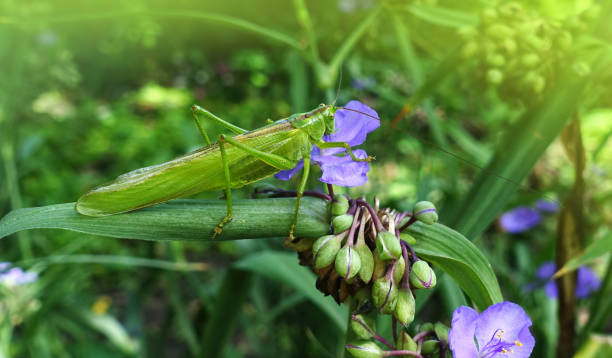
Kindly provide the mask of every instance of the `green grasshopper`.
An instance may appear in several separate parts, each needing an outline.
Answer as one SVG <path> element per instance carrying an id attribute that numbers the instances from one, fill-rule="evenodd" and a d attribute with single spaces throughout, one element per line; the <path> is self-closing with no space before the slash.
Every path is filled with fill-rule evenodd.
<path id="1" fill-rule="evenodd" d="M 207 145 L 195 151 L 164 163 L 135 170 L 122 175 L 112 182 L 93 189 L 79 198 L 76 204 L 76 210 L 80 213 L 89 216 L 105 216 L 135 210 L 178 198 L 189 196 L 200 192 L 224 189 L 227 203 L 227 214 L 214 229 L 213 238 L 222 233 L 223 227 L 232 220 L 232 209 L 231 188 L 238 188 L 267 177 L 282 170 L 293 169 L 302 158 L 304 163 L 301 181 L 298 188 L 293 219 L 288 235 L 292 239 L 297 219 L 300 200 L 304 192 L 310 168 L 313 145 L 317 145 L 320 149 L 333 148 L 344 148 L 354 161 L 370 161 L 372 157 L 360 159 L 354 155 L 349 144 L 344 142 L 324 142 L 323 135 L 334 133 L 335 127 L 334 115 L 337 109 L 345 109 L 358 112 L 347 108 L 324 104 L 308 112 L 296 114 L 251 131 L 240 128 L 218 117 L 197 105 L 192 106 L 193 118 Z M 198 115 L 202 115 L 207 119 L 220 125 L 238 135 L 232 136 L 220 135 L 217 143 L 211 143 Z"/>

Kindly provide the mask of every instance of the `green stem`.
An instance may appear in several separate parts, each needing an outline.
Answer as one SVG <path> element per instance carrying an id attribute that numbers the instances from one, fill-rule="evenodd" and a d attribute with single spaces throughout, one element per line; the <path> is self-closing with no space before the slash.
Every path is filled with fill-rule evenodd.
<path id="1" fill-rule="evenodd" d="M 355 45 L 375 21 L 380 12 L 380 8 L 378 7 L 369 13 L 369 14 L 349 35 L 344 41 L 338 49 L 330 61 L 329 64 L 330 73 L 334 75 L 334 80 L 342 63 Z M 335 82 L 330 80 L 330 83 Z"/>
<path id="2" fill-rule="evenodd" d="M 4 170 L 7 190 L 12 208 L 15 209 L 20 209 L 22 206 L 22 200 L 18 183 L 18 176 L 15 163 L 14 148 L 11 140 L 5 140 L 1 147 L 2 160 L 4 164 Z M 19 246 L 22 258 L 27 260 L 32 258 L 32 251 L 30 238 L 27 232 L 18 234 L 19 242 Z"/>
<path id="3" fill-rule="evenodd" d="M 309 12 L 304 0 L 295 0 L 293 1 L 296 12 L 296 16 L 300 24 L 304 29 L 306 33 L 308 40 L 308 47 L 310 51 L 312 59 L 313 64 L 320 63 L 321 61 L 319 55 L 316 34 L 314 31 Z"/>

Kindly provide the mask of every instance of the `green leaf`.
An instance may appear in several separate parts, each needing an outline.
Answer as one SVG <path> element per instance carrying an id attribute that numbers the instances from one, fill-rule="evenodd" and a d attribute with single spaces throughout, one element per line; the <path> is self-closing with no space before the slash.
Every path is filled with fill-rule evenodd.
<path id="1" fill-rule="evenodd" d="M 606 358 L 612 356 L 612 336 L 610 335 L 602 336 L 604 335 L 593 335 L 579 350 L 574 356 L 574 358 Z"/>
<path id="2" fill-rule="evenodd" d="M 314 305 L 318 307 L 336 324 L 339 329 L 345 330 L 347 325 L 346 318 L 348 313 L 345 306 L 339 306 L 330 296 L 326 297 L 316 289 L 316 276 L 307 268 L 299 265 L 297 256 L 292 253 L 288 253 L 269 251 L 264 251 L 249 256 L 235 263 L 233 268 L 247 270 L 278 281 L 294 289 L 308 298 Z"/>
<path id="3" fill-rule="evenodd" d="M 60 204 L 41 207 L 14 210 L 0 220 L 0 238 L 22 230 L 45 228 L 63 229 L 92 234 L 120 238 L 128 238 L 146 240 L 191 240 L 210 241 L 213 229 L 226 214 L 226 202 L 221 200 L 190 200 L 182 199 L 127 213 L 95 218 L 82 215 L 76 212 L 73 203 Z M 295 202 L 295 198 L 274 198 L 272 199 L 246 199 L 233 201 L 234 218 L 232 222 L 226 225 L 222 234 L 216 240 L 231 240 L 253 238 L 278 238 L 287 236 L 292 219 Z M 304 197 L 301 202 L 299 217 L 295 234 L 299 237 L 318 237 L 330 231 L 325 201 L 310 197 Z"/>
<path id="4" fill-rule="evenodd" d="M 586 248 L 582 254 L 568 261 L 555 275 L 555 277 L 558 277 L 568 273 L 582 266 L 599 257 L 612 252 L 612 233 L 608 233 L 608 235 L 601 239 L 597 240 L 592 243 Z"/>
<path id="5" fill-rule="evenodd" d="M 478 307 L 482 310 L 493 304 L 503 301 L 501 291 L 495 275 L 488 261 L 476 246 L 459 233 L 441 224 L 428 225 L 420 223 L 415 223 L 406 230 L 417 239 L 414 249 L 419 256 L 435 265 L 453 278 Z"/>
<path id="6" fill-rule="evenodd" d="M 474 26 L 478 24 L 478 17 L 472 14 L 466 12 L 440 7 L 424 4 L 413 4 L 408 7 L 409 11 L 415 16 L 424 20 L 440 26 L 453 27 Z"/>

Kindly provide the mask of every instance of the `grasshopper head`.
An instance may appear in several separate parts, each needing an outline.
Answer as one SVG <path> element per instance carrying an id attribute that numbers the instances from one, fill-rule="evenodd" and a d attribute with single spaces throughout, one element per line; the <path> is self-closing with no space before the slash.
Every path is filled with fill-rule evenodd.
<path id="1" fill-rule="evenodd" d="M 325 134 L 330 134 L 335 132 L 335 118 L 334 120 L 335 113 L 337 109 L 335 106 L 331 105 L 326 105 L 328 106 L 325 106 L 321 113 L 325 124 Z"/>

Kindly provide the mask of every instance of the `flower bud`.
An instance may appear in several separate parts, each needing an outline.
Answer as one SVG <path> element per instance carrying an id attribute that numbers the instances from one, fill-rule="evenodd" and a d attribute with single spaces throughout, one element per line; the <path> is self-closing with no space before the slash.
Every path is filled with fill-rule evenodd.
<path id="1" fill-rule="evenodd" d="M 369 283 L 372 277 L 374 269 L 374 258 L 372 252 L 365 242 L 361 241 L 354 246 L 355 250 L 359 255 L 361 262 L 361 267 L 358 273 L 361 280 L 365 283 Z"/>
<path id="2" fill-rule="evenodd" d="M 400 258 L 396 260 L 393 278 L 396 283 L 400 282 L 405 272 L 405 262 L 402 256 L 400 256 Z"/>
<path id="3" fill-rule="evenodd" d="M 435 340 L 428 340 L 424 342 L 423 343 L 421 347 L 421 353 L 424 354 L 431 354 L 437 352 L 439 349 L 439 341 Z"/>
<path id="4" fill-rule="evenodd" d="M 384 260 L 389 260 L 396 259 L 401 256 L 402 250 L 399 241 L 395 235 L 388 231 L 382 231 L 377 234 L 376 240 L 376 244 L 380 258 Z"/>
<path id="5" fill-rule="evenodd" d="M 436 284 L 436 276 L 433 270 L 425 261 L 419 260 L 413 264 L 410 274 L 410 282 L 414 287 L 419 288 L 433 288 Z"/>
<path id="6" fill-rule="evenodd" d="M 379 312 L 384 313 L 392 313 L 395 309 L 397 300 L 398 292 L 396 285 L 392 280 L 386 278 L 384 276 L 376 280 L 372 288 L 372 297 L 374 304 L 379 310 Z"/>
<path id="7" fill-rule="evenodd" d="M 334 231 L 335 234 L 341 233 L 349 229 L 351 226 L 353 222 L 353 215 L 347 214 L 342 214 L 344 215 L 337 216 L 333 218 L 332 223 Z"/>
<path id="8" fill-rule="evenodd" d="M 333 216 L 337 216 L 346 214 L 349 208 L 349 203 L 347 198 L 343 195 L 335 195 L 334 198 L 335 199 L 332 203 L 332 214 Z"/>
<path id="9" fill-rule="evenodd" d="M 358 320 L 352 319 L 350 321 L 350 327 L 355 336 L 361 339 L 366 340 L 372 338 L 371 332 L 375 332 L 375 321 L 373 315 L 363 315 L 359 314 L 354 317 Z M 364 323 L 369 329 L 369 330 L 361 324 Z"/>
<path id="10" fill-rule="evenodd" d="M 487 71 L 486 76 L 487 81 L 491 84 L 494 85 L 500 84 L 503 80 L 504 76 L 502 72 L 500 70 L 496 69 L 491 69 Z"/>
<path id="11" fill-rule="evenodd" d="M 488 55 L 487 55 L 486 59 L 487 63 L 494 67 L 501 67 L 505 64 L 505 60 L 504 56 L 498 53 L 492 53 Z"/>
<path id="12" fill-rule="evenodd" d="M 395 316 L 400 323 L 405 326 L 409 324 L 414 320 L 415 312 L 415 300 L 410 289 L 401 289 L 399 291 L 395 311 Z"/>
<path id="13" fill-rule="evenodd" d="M 321 237 L 314 242 L 312 247 L 313 251 L 315 267 L 316 269 L 320 269 L 329 265 L 333 262 L 335 258 L 337 253 L 340 249 L 342 239 L 340 237 L 333 235 L 326 235 Z"/>
<path id="14" fill-rule="evenodd" d="M 346 245 L 337 252 L 335 260 L 335 268 L 337 273 L 342 277 L 348 280 L 356 276 L 360 270 L 361 266 L 361 261 L 359 255 L 353 247 Z"/>
<path id="15" fill-rule="evenodd" d="M 384 357 L 384 351 L 379 348 L 374 342 L 366 341 L 360 341 L 354 343 L 348 344 L 346 347 L 353 357 L 358 358 L 380 358 Z"/>
<path id="16" fill-rule="evenodd" d="M 375 280 L 381 277 L 385 274 L 386 266 L 386 261 L 382 260 L 380 257 L 378 250 L 374 250 L 372 253 L 374 260 L 374 269 L 372 277 Z"/>
<path id="17" fill-rule="evenodd" d="M 443 342 L 448 343 L 449 339 L 448 337 L 449 333 L 449 328 L 445 325 L 439 322 L 437 322 L 434 326 L 434 330 L 439 340 Z"/>
<path id="18" fill-rule="evenodd" d="M 416 244 L 416 240 L 414 237 L 407 233 L 400 233 L 400 239 L 404 241 L 410 245 L 412 245 Z"/>
<path id="19" fill-rule="evenodd" d="M 537 65 L 540 61 L 540 59 L 538 55 L 534 53 L 529 53 L 522 56 L 521 61 L 522 64 L 527 67 L 533 67 Z"/>
<path id="20" fill-rule="evenodd" d="M 402 334 L 400 341 L 400 344 L 398 348 L 402 350 L 417 351 L 418 347 L 418 345 L 407 332 L 403 331 Z"/>
<path id="21" fill-rule="evenodd" d="M 509 27 L 508 26 L 497 23 L 490 26 L 486 29 L 487 34 L 493 38 L 498 39 L 502 39 L 510 37 L 514 34 L 514 31 Z"/>
<path id="22" fill-rule="evenodd" d="M 418 220 L 423 222 L 427 224 L 432 224 L 438 221 L 438 216 L 434 204 L 428 201 L 421 201 L 416 203 L 413 210 L 413 214 Z"/>

